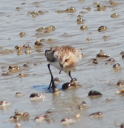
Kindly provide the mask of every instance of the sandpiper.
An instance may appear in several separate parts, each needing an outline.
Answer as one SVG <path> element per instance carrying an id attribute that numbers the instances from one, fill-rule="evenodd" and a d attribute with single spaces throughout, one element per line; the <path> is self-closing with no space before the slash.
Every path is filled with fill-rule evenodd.
<path id="1" fill-rule="evenodd" d="M 68 46 L 58 46 L 48 49 L 50 50 L 45 50 L 45 55 L 47 59 L 48 63 L 49 61 L 48 67 L 51 77 L 51 79 L 48 89 L 52 89 L 54 93 L 56 87 L 54 82 L 54 78 L 52 72 L 50 68 L 50 65 L 52 65 L 57 68 L 60 72 L 60 74 L 62 70 L 63 71 L 68 74 L 71 79 L 72 82 L 74 79 L 71 75 L 71 71 L 74 71 L 76 66 L 78 63 L 82 58 L 82 53 L 80 52 L 81 51 L 73 47 L 66 45 Z"/>

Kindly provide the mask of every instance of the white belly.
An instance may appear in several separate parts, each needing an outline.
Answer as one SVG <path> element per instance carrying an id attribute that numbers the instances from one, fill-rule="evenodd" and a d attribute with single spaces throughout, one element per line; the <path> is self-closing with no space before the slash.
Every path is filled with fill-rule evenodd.
<path id="1" fill-rule="evenodd" d="M 62 68 L 60 66 L 59 62 L 50 62 L 50 64 L 57 68 L 57 69 L 62 70 Z"/>

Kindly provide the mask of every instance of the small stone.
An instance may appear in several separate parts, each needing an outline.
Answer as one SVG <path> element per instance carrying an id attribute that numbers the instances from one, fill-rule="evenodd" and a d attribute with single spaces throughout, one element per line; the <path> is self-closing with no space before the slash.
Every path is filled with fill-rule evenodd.
<path id="1" fill-rule="evenodd" d="M 78 108 L 79 110 L 86 109 L 89 107 L 87 103 L 84 101 L 82 101 L 82 103 L 78 105 Z"/>
<path id="2" fill-rule="evenodd" d="M 96 112 L 91 114 L 88 116 L 95 118 L 101 118 L 105 115 L 101 112 Z"/>
<path id="3" fill-rule="evenodd" d="M 119 5 L 119 3 L 115 1 L 111 0 L 109 0 L 109 3 L 112 4 L 110 5 L 114 7 Z"/>
<path id="4" fill-rule="evenodd" d="M 118 90 L 116 93 L 121 95 L 124 96 L 124 89 L 120 89 L 122 90 Z"/>
<path id="5" fill-rule="evenodd" d="M 26 36 L 26 33 L 24 32 L 20 32 L 19 35 L 21 38 L 22 38 Z"/>
<path id="6" fill-rule="evenodd" d="M 96 57 L 103 58 L 108 58 L 110 56 L 106 54 L 105 54 L 103 50 L 99 50 L 101 51 L 96 55 Z"/>
<path id="7" fill-rule="evenodd" d="M 17 65 L 13 65 L 8 67 L 9 72 L 14 73 L 19 72 L 20 71 L 20 67 Z"/>
<path id="8" fill-rule="evenodd" d="M 29 94 L 31 95 L 29 96 L 32 102 L 33 101 L 44 100 L 45 96 L 41 93 L 31 93 L 33 94 Z"/>
<path id="9" fill-rule="evenodd" d="M 85 20 L 81 17 L 78 17 L 77 20 L 77 24 L 84 24 Z"/>
<path id="10" fill-rule="evenodd" d="M 67 8 L 65 11 L 65 12 L 70 13 L 75 13 L 76 11 L 77 10 L 73 7 L 69 7 L 71 8 Z"/>
<path id="11" fill-rule="evenodd" d="M 79 28 L 84 31 L 88 30 L 88 26 L 87 25 L 83 25 Z"/>
<path id="12" fill-rule="evenodd" d="M 24 96 L 25 95 L 21 92 L 16 92 L 15 96 L 20 97 Z"/>
<path id="13" fill-rule="evenodd" d="M 123 60 L 124 58 L 124 51 L 121 51 L 120 54 L 122 57 Z"/>
<path id="14" fill-rule="evenodd" d="M 69 88 L 70 86 L 70 82 L 67 82 L 62 85 L 62 89 L 65 90 Z"/>
<path id="15" fill-rule="evenodd" d="M 3 100 L 1 101 L 0 102 L 0 107 L 5 107 L 10 105 L 11 104 L 7 101 Z"/>
<path id="16" fill-rule="evenodd" d="M 114 13 L 110 15 L 112 16 L 110 17 L 114 18 L 118 18 L 120 15 L 116 13 Z"/>
<path id="17" fill-rule="evenodd" d="M 102 93 L 95 90 L 91 90 L 90 92 L 89 90 L 88 96 L 91 97 L 101 97 L 102 95 Z"/>
<path id="18" fill-rule="evenodd" d="M 98 28 L 98 32 L 103 32 L 108 30 L 109 29 L 105 26 L 101 26 Z"/>
<path id="19" fill-rule="evenodd" d="M 18 74 L 19 78 L 29 77 L 28 76 L 28 74 L 27 74 L 22 73 Z"/>
<path id="20" fill-rule="evenodd" d="M 117 86 L 122 87 L 124 87 L 124 80 L 120 80 L 117 82 Z"/>
<path id="21" fill-rule="evenodd" d="M 69 118 L 63 118 L 61 121 L 62 124 L 64 125 L 68 125 L 76 122 L 74 121 L 76 120 Z"/>
<path id="22" fill-rule="evenodd" d="M 40 123 L 41 122 L 45 121 L 46 119 L 46 122 L 49 118 L 49 116 L 45 114 L 46 115 L 40 115 L 35 117 L 34 119 L 35 121 Z"/>
<path id="23" fill-rule="evenodd" d="M 114 58 L 110 58 L 108 59 L 107 59 L 105 64 L 109 64 L 107 63 L 111 64 L 115 63 L 115 59 Z"/>
<path id="24" fill-rule="evenodd" d="M 93 64 L 98 64 L 98 62 L 97 58 L 93 58 L 92 61 Z"/>
<path id="25" fill-rule="evenodd" d="M 97 11 L 105 11 L 107 7 L 103 5 L 102 5 L 99 3 L 97 3 L 97 7 L 96 5 L 97 9 Z"/>
<path id="26" fill-rule="evenodd" d="M 116 71 L 120 71 L 121 69 L 121 65 L 118 63 L 117 63 L 113 65 L 113 69 Z"/>

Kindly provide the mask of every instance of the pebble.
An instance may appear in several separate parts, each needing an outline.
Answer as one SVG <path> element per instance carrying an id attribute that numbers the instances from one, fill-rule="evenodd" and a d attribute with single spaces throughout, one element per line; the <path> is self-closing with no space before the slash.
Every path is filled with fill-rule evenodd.
<path id="1" fill-rule="evenodd" d="M 21 92 L 16 92 L 15 96 L 17 97 L 21 97 L 25 95 Z"/>
<path id="2" fill-rule="evenodd" d="M 96 8 L 97 6 L 97 11 L 105 11 L 107 7 L 103 5 L 101 5 L 100 3 L 98 4 L 97 4 Z"/>
<path id="3" fill-rule="evenodd" d="M 93 58 L 92 61 L 93 64 L 98 64 L 98 62 L 97 58 Z"/>
<path id="4" fill-rule="evenodd" d="M 124 96 L 124 89 L 123 89 L 116 91 L 116 93 L 121 95 Z"/>
<path id="5" fill-rule="evenodd" d="M 101 51 L 96 55 L 96 57 L 103 58 L 108 58 L 110 56 L 108 55 L 106 53 L 105 54 L 103 50 L 99 50 Z"/>
<path id="6" fill-rule="evenodd" d="M 101 112 L 96 112 L 91 114 L 88 116 L 95 118 L 101 118 L 105 115 Z"/>
<path id="7" fill-rule="evenodd" d="M 12 65 L 11 67 L 11 64 L 8 68 L 9 72 L 11 73 L 15 73 L 20 71 L 20 67 L 17 65 Z"/>
<path id="8" fill-rule="evenodd" d="M 113 69 L 116 71 L 120 71 L 121 69 L 121 65 L 118 63 L 117 63 L 113 65 Z"/>
<path id="9" fill-rule="evenodd" d="M 92 98 L 97 97 L 101 97 L 102 95 L 102 93 L 98 91 L 94 90 L 90 90 L 92 91 L 89 91 L 88 96 L 90 97 L 94 97 Z"/>
<path id="10" fill-rule="evenodd" d="M 124 87 L 124 80 L 120 80 L 117 82 L 117 86 L 122 87 Z"/>
<path id="11" fill-rule="evenodd" d="M 80 28 L 80 30 L 87 31 L 88 30 L 88 26 L 86 25 L 82 25 Z"/>
<path id="12" fill-rule="evenodd" d="M 82 103 L 78 105 L 78 109 L 80 110 L 89 108 L 88 104 L 84 101 L 82 101 Z"/>
<path id="13" fill-rule="evenodd" d="M 110 17 L 114 18 L 118 18 L 120 15 L 118 13 L 114 13 L 110 15 L 112 16 Z"/>
<path id="14" fill-rule="evenodd" d="M 110 58 L 106 60 L 105 64 L 109 64 L 107 63 L 111 64 L 115 63 L 115 59 L 114 58 Z"/>
<path id="15" fill-rule="evenodd" d="M 70 118 L 63 118 L 61 121 L 61 122 L 63 125 L 67 125 L 75 123 L 75 120 Z"/>
<path id="16" fill-rule="evenodd" d="M 45 96 L 41 93 L 31 93 L 33 94 L 29 94 L 31 95 L 29 96 L 31 101 L 33 101 L 44 100 L 45 98 Z"/>
<path id="17" fill-rule="evenodd" d="M 124 58 L 124 51 L 121 51 L 120 54 L 122 57 L 123 60 Z"/>
<path id="18" fill-rule="evenodd" d="M 75 13 L 76 12 L 76 8 L 72 7 L 68 8 L 64 10 L 58 10 L 55 12 L 60 13 Z"/>
<path id="19" fill-rule="evenodd" d="M 105 26 L 101 26 L 98 28 L 98 32 L 103 32 L 108 30 L 109 29 Z"/>
<path id="20" fill-rule="evenodd" d="M 6 107 L 10 105 L 11 104 L 7 101 L 3 100 L 1 101 L 0 102 L 0 107 Z"/>
<path id="21" fill-rule="evenodd" d="M 26 33 L 24 32 L 20 32 L 19 35 L 21 38 L 22 38 L 26 36 Z"/>

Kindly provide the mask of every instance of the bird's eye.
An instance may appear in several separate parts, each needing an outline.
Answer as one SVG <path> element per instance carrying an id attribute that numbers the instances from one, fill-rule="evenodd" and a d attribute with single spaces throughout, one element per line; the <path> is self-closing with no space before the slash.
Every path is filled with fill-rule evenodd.
<path id="1" fill-rule="evenodd" d="M 68 62 L 69 60 L 70 59 L 65 59 L 65 62 Z"/>

